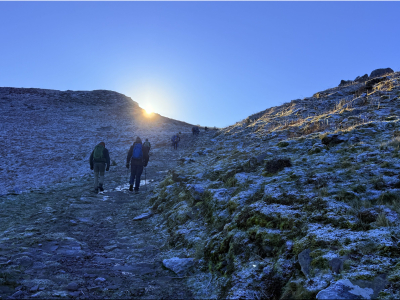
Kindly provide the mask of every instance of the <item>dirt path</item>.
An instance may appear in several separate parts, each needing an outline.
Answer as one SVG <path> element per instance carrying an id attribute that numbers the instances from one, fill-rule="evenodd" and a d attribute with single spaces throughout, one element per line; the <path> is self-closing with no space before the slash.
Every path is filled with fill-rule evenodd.
<path id="1" fill-rule="evenodd" d="M 168 170 L 176 166 L 178 159 L 210 139 L 211 134 L 194 137 L 183 133 L 179 151 L 168 148 L 152 149 L 149 165 L 147 169 L 147 179 L 151 181 L 147 187 L 141 186 L 140 194 L 135 195 L 127 190 L 127 169 L 122 164 L 111 168 L 111 171 L 106 173 L 105 192 L 100 194 L 91 193 L 93 176 L 81 178 L 77 181 L 57 185 L 29 193 L 0 197 L 0 298 L 55 298 L 102 299 L 106 298 L 169 299 L 191 299 L 191 293 L 180 278 L 173 272 L 162 267 L 162 262 L 168 250 L 166 233 L 159 230 L 156 225 L 163 221 L 158 215 L 138 221 L 132 219 L 148 211 L 148 198 L 153 188 L 165 175 Z"/>

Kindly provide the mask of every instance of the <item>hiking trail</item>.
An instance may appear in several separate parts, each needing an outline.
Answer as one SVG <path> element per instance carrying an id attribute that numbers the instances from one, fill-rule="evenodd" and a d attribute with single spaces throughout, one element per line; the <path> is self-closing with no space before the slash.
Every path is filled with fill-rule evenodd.
<path id="1" fill-rule="evenodd" d="M 184 279 L 162 265 L 162 260 L 171 257 L 168 253 L 167 232 L 159 230 L 157 226 L 164 220 L 157 213 L 148 218 L 137 221 L 132 219 L 150 210 L 148 201 L 153 189 L 163 178 L 168 171 L 176 166 L 179 159 L 200 145 L 211 144 L 212 132 L 198 136 L 183 132 L 178 150 L 173 150 L 172 146 L 151 149 L 149 163 L 147 169 L 147 188 L 144 184 L 145 172 L 141 178 L 140 193 L 136 195 L 128 191 L 130 170 L 125 167 L 125 157 L 113 157 L 118 163 L 105 174 L 104 192 L 99 194 L 93 193 L 93 174 L 81 177 L 78 181 L 67 183 L 60 183 L 30 192 L 17 195 L 0 196 L 0 298 L 71 298 L 85 299 L 124 298 L 147 299 L 188 299 L 192 297 L 190 290 L 184 285 Z"/>

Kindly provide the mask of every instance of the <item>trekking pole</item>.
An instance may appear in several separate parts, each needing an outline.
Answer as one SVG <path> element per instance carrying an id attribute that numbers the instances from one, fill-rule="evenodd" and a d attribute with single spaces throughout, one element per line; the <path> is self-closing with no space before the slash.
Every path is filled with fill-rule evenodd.
<path id="1" fill-rule="evenodd" d="M 147 178 L 146 173 L 146 166 L 145 169 L 145 188 L 147 193 L 147 183 L 146 176 Z"/>

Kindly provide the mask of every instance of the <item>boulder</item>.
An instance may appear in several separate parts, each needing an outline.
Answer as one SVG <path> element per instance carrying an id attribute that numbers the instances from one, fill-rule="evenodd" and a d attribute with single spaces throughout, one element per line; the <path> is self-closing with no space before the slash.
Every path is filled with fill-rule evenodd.
<path id="1" fill-rule="evenodd" d="M 306 277 L 309 275 L 310 269 L 311 264 L 310 249 L 304 249 L 298 256 L 298 260 L 301 267 L 301 270 Z"/>
<path id="2" fill-rule="evenodd" d="M 379 292 L 384 288 L 387 283 L 386 279 L 381 276 L 379 276 L 371 282 L 362 280 L 355 281 L 353 282 L 348 279 L 342 279 L 332 284 L 327 288 L 321 291 L 317 294 L 316 299 L 373 299 L 377 297 Z"/>
<path id="3" fill-rule="evenodd" d="M 174 257 L 170 259 L 164 259 L 163 262 L 164 267 L 168 268 L 174 272 L 179 276 L 185 276 L 189 271 L 192 266 L 194 266 L 195 262 L 194 258 L 182 258 Z"/>
<path id="4" fill-rule="evenodd" d="M 382 69 L 377 69 L 372 71 L 369 77 L 372 78 L 381 76 L 391 73 L 395 72 L 390 68 L 380 68 Z"/>
<path id="5" fill-rule="evenodd" d="M 329 146 L 335 145 L 344 142 L 348 141 L 347 140 L 347 139 L 340 135 L 336 134 L 328 134 L 328 135 L 322 138 L 321 140 L 322 144 L 327 145 L 331 145 Z"/>

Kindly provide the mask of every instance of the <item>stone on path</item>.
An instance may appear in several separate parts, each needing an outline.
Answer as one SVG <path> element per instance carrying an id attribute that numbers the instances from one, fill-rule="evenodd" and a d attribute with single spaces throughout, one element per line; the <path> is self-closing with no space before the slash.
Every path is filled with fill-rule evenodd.
<path id="1" fill-rule="evenodd" d="M 346 279 L 341 279 L 336 282 L 327 288 L 321 291 L 317 294 L 316 298 L 320 300 L 323 299 L 371 299 L 374 292 L 372 288 L 362 288 L 357 285 L 354 285 L 350 280 Z"/>
<path id="2" fill-rule="evenodd" d="M 77 291 L 79 286 L 78 285 L 76 282 L 71 282 L 67 285 L 66 289 L 70 291 Z"/>
<path id="3" fill-rule="evenodd" d="M 194 258 L 182 258 L 174 257 L 170 259 L 164 259 L 163 261 L 163 265 L 174 272 L 179 276 L 185 276 L 188 272 L 191 267 L 195 264 Z"/>
<path id="4" fill-rule="evenodd" d="M 152 215 L 153 217 L 153 212 L 151 211 L 144 213 L 138 216 L 133 219 L 135 221 L 146 219 L 151 217 Z"/>

